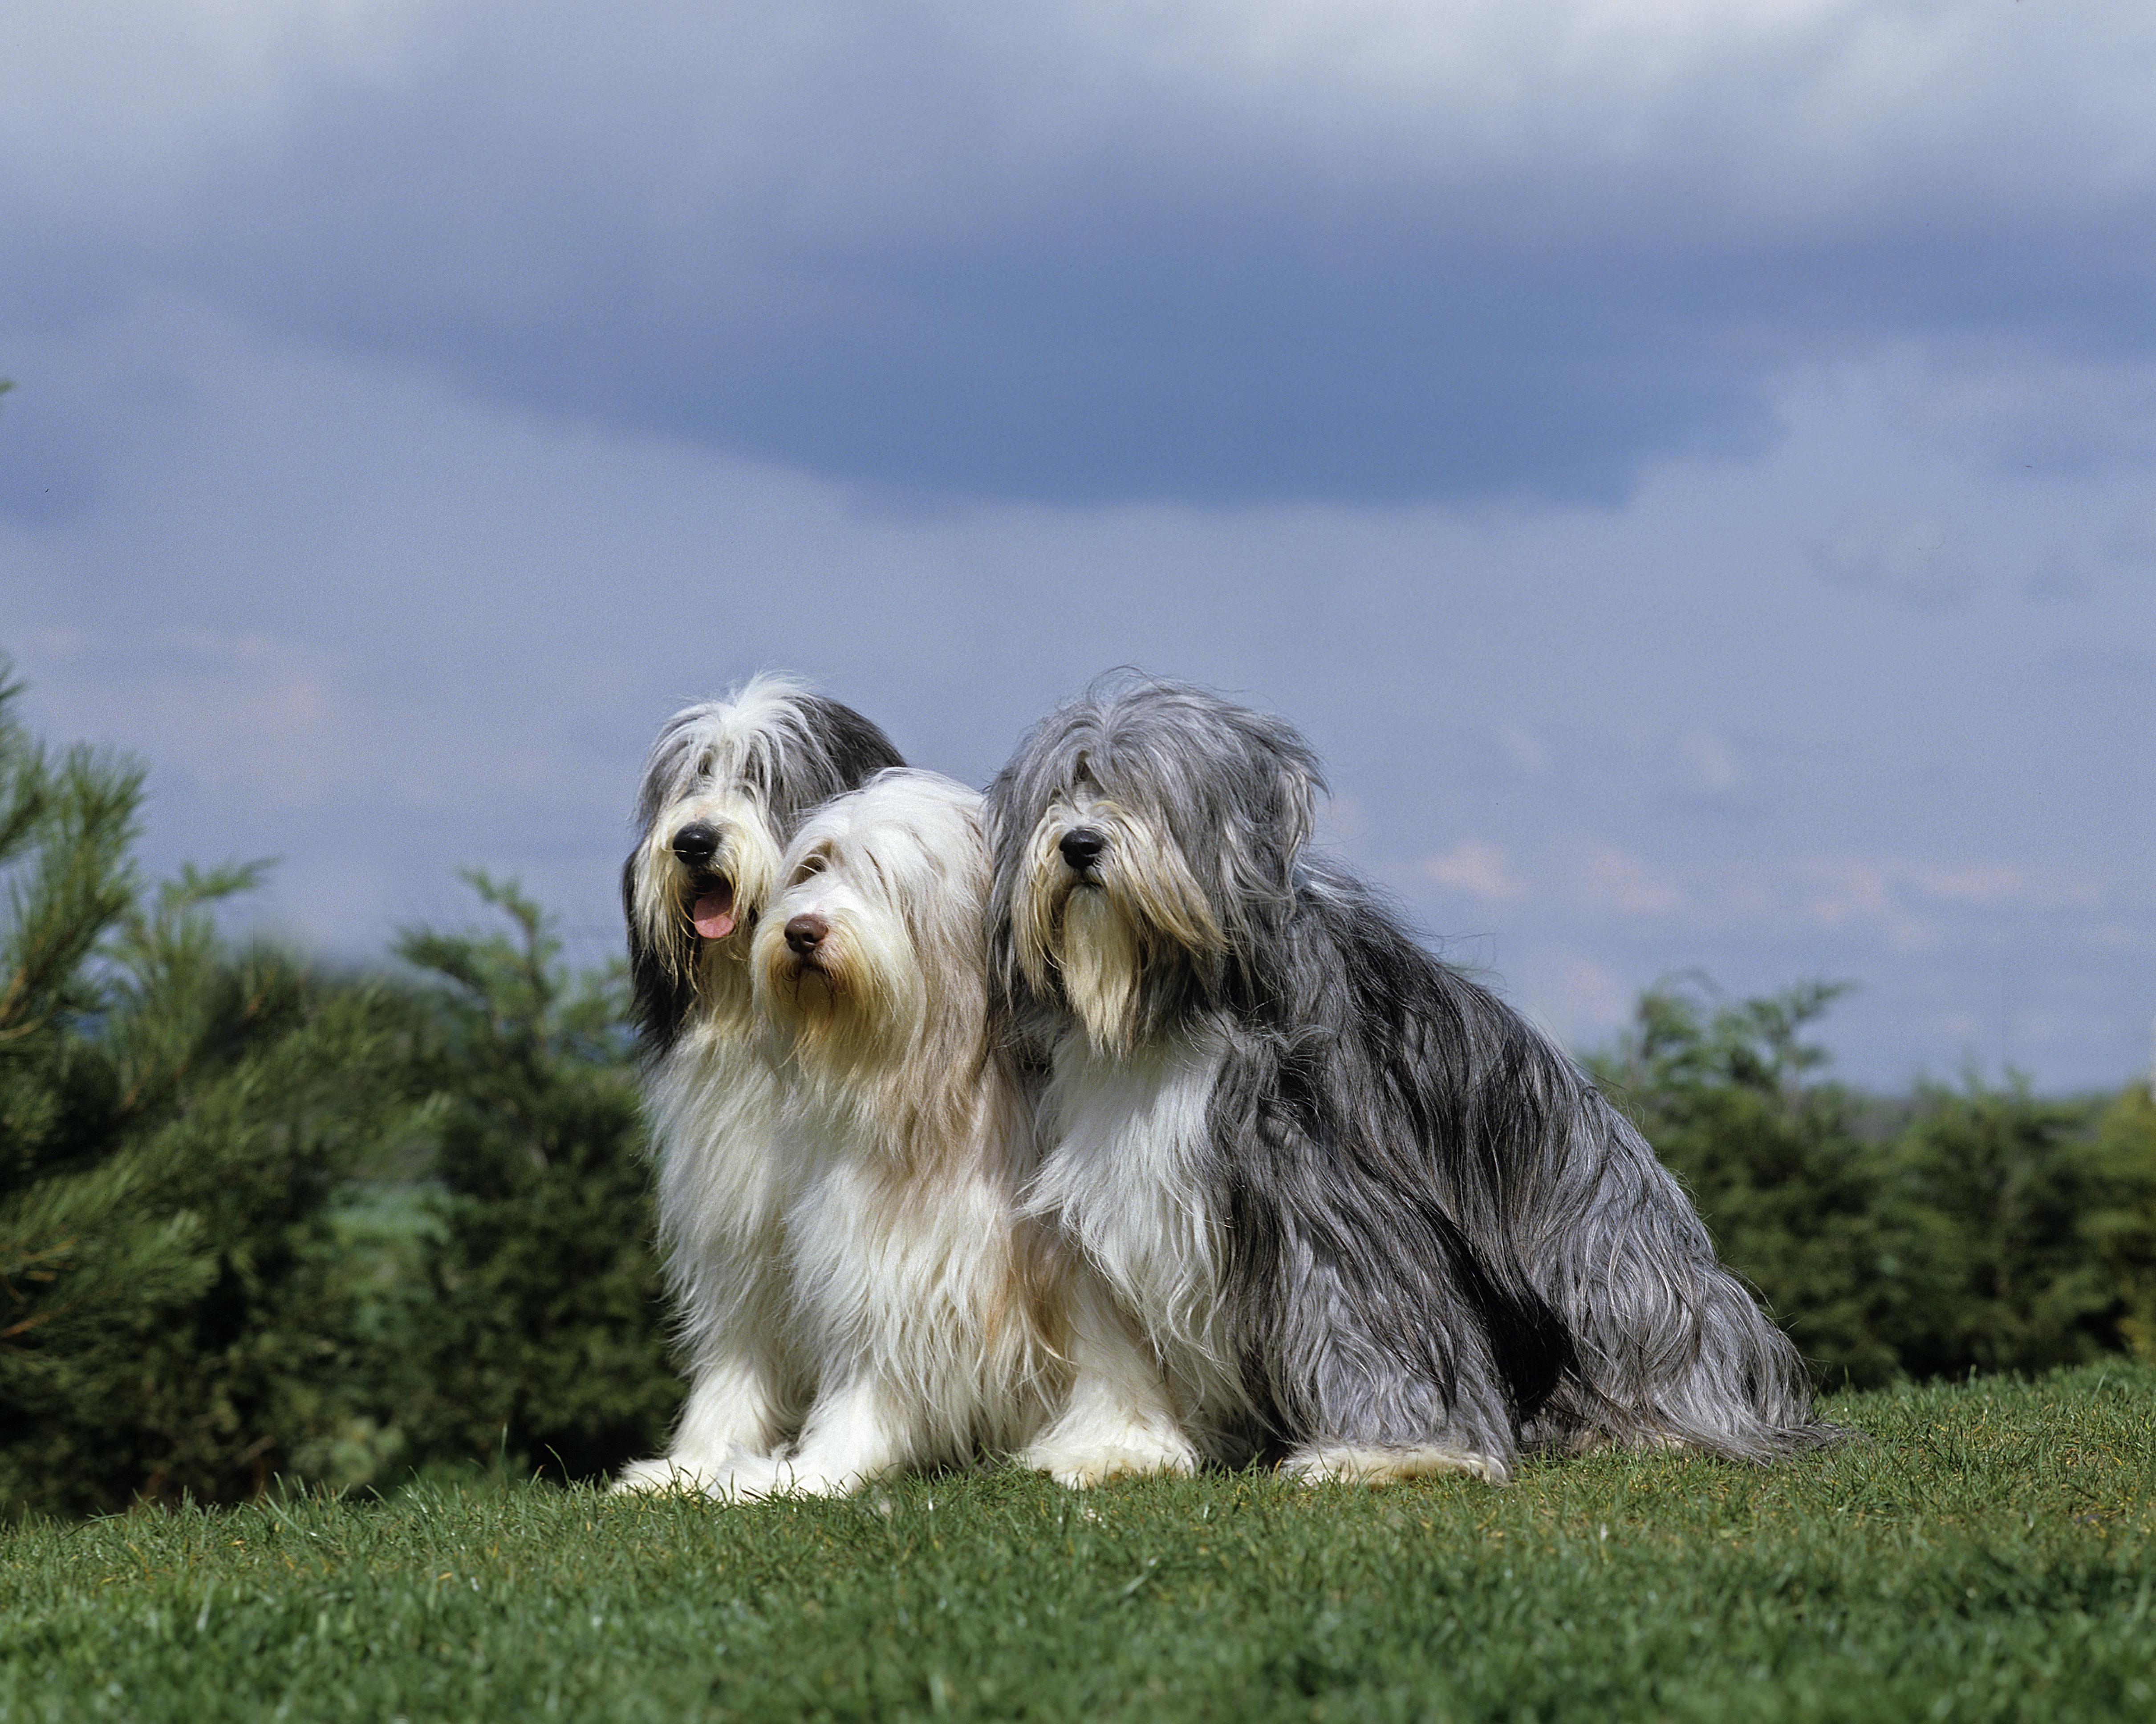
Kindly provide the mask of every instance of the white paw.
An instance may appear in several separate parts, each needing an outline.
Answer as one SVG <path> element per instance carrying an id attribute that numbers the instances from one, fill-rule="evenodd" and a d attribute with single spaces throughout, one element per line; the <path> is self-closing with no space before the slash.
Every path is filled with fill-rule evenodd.
<path id="1" fill-rule="evenodd" d="M 1029 1468 L 1050 1474 L 1060 1483 L 1071 1489 L 1088 1489 L 1121 1477 L 1169 1475 L 1187 1476 L 1195 1473 L 1199 1459 L 1194 1447 L 1178 1433 L 1169 1436 L 1135 1429 L 1111 1440 L 1081 1445 L 1046 1440 L 1027 1450 L 1021 1459 Z"/>
<path id="2" fill-rule="evenodd" d="M 729 1502 L 743 1502 L 788 1493 L 792 1470 L 788 1463 L 781 1457 L 736 1454 L 722 1467 L 701 1477 L 698 1486 L 710 1497 Z"/>
<path id="3" fill-rule="evenodd" d="M 690 1467 L 673 1457 L 661 1456 L 633 1462 L 625 1466 L 610 1488 L 614 1492 L 696 1492 L 701 1489 L 700 1475 Z"/>
<path id="4" fill-rule="evenodd" d="M 775 1481 L 784 1477 L 787 1463 L 773 1458 L 734 1452 L 718 1457 L 680 1455 L 635 1462 L 625 1467 L 612 1488 L 617 1492 L 643 1491 L 696 1494 L 724 1501 L 743 1501 L 773 1494 Z"/>
<path id="5" fill-rule="evenodd" d="M 1471 1451 L 1429 1446 L 1397 1448 L 1326 1444 L 1297 1450 L 1281 1464 L 1281 1473 L 1306 1485 L 1334 1480 L 1373 1486 L 1419 1477 L 1449 1473 L 1465 1474 L 1498 1485 L 1509 1482 L 1509 1468 L 1497 1458 Z"/>
<path id="6" fill-rule="evenodd" d="M 811 1456 L 736 1457 L 726 1474 L 704 1485 L 708 1492 L 735 1501 L 781 1498 L 834 1497 L 852 1494 L 891 1468 L 865 1470 L 840 1461 L 824 1463 Z"/>
<path id="7" fill-rule="evenodd" d="M 768 1480 L 746 1485 L 740 1494 L 750 1497 L 829 1497 L 848 1495 L 866 1481 L 860 1476 L 836 1478 L 823 1472 L 782 1465 Z"/>

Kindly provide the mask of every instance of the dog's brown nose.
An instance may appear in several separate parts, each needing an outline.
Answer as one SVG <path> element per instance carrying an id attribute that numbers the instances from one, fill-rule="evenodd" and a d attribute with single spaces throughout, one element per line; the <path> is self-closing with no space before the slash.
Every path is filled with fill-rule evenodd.
<path id="1" fill-rule="evenodd" d="M 785 926 L 785 937 L 789 948 L 798 955 L 805 957 L 814 952 L 829 933 L 829 924 L 823 917 L 811 913 L 803 913 L 792 917 Z"/>

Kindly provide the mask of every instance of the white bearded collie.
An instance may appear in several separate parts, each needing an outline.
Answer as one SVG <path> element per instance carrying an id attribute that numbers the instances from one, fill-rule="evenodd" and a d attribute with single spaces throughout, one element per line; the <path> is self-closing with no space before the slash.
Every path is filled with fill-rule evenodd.
<path id="1" fill-rule="evenodd" d="M 1033 1159 L 1030 1110 L 991 1043 L 985 963 L 989 865 L 977 793 L 928 772 L 893 769 L 816 810 L 798 830 L 778 865 L 778 888 L 755 933 L 752 960 L 755 1004 L 784 1084 L 771 1155 L 783 1188 L 781 1224 L 771 1243 L 772 1340 L 799 1404 L 762 1449 L 738 1444 L 722 1464 L 700 1463 L 693 1482 L 711 1494 L 739 1499 L 784 1492 L 837 1494 L 896 1470 L 967 1463 L 981 1453 L 1019 1450 L 1047 1421 L 1059 1383 L 1056 1271 L 1019 1200 Z"/>

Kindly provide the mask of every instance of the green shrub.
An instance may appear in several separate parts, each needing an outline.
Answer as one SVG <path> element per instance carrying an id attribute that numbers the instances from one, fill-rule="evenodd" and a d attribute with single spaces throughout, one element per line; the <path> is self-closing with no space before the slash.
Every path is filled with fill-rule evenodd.
<path id="1" fill-rule="evenodd" d="M 662 1445 L 681 1392 L 668 1360 L 660 1273 L 650 1249 L 647 1178 L 624 977 L 619 967 L 578 976 L 565 968 L 547 918 L 514 886 L 472 875 L 476 890 L 510 920 L 510 934 L 413 932 L 398 942 L 398 955 L 433 982 L 421 992 L 414 1081 L 438 1099 L 429 1126 L 434 1183 L 424 1253 L 430 1301 L 415 1311 L 414 1356 L 431 1361 L 425 1391 L 412 1413 L 415 1448 L 428 1457 L 470 1458 L 591 1478 Z"/>
<path id="2" fill-rule="evenodd" d="M 1901 1345 L 1902 1369 L 1913 1378 L 2044 1369 L 2123 1350 L 2125 1309 L 2114 1269 L 2102 1260 L 2097 1239 L 2139 1196 L 2131 1168 L 2114 1163 L 2095 1131 L 2097 1109 L 2090 1103 L 2037 1099 L 2020 1078 L 1989 1089 L 1971 1077 L 1962 1090 L 1926 1089 L 1894 1154 L 1897 1169 L 1926 1228 L 1936 1286 Z"/>
<path id="3" fill-rule="evenodd" d="M 2112 1278 L 2122 1307 L 2118 1326 L 2127 1342 L 2140 1359 L 2156 1364 L 2156 1101 L 2148 1084 L 2134 1083 L 2119 1094 L 2099 1121 L 2097 1141 L 2101 1163 L 2124 1198 L 2090 1220 L 2087 1231 Z"/>
<path id="4" fill-rule="evenodd" d="M 229 949 L 212 922 L 212 906 L 254 882 L 256 868 L 192 871 L 150 891 L 131 859 L 142 776 L 131 763 L 78 748 L 54 760 L 7 716 L 7 686 L 0 687 L 0 861 L 8 894 L 0 936 L 0 1506 L 78 1511 L 121 1506 L 135 1496 L 224 1499 L 255 1491 L 304 1444 L 335 1443 L 357 1428 L 332 1206 L 338 1188 L 401 1118 L 399 1020 L 381 989 L 319 975 L 270 948 Z"/>
<path id="5" fill-rule="evenodd" d="M 414 931 L 397 947 L 417 978 L 338 977 L 265 946 L 233 947 L 214 925 L 215 906 L 257 881 L 259 867 L 233 867 L 147 887 L 131 859 L 143 775 L 131 762 L 78 748 L 55 759 L 6 716 L 14 689 L 0 680 L 0 865 L 10 890 L 0 937 L 0 1507 L 74 1512 L 121 1507 L 133 1499 L 230 1501 L 259 1495 L 277 1475 L 340 1486 L 393 1484 L 414 1469 L 476 1460 L 597 1476 L 661 1443 L 680 1394 L 666 1353 L 624 992 L 619 974 L 571 975 L 539 910 L 512 887 L 473 877 L 482 896 L 509 917 L 511 935 Z"/>
<path id="6" fill-rule="evenodd" d="M 1816 983 L 1770 998 L 1727 1003 L 1697 983 L 1661 985 L 1642 996 L 1632 1029 L 1593 1066 L 1693 1194 L 1725 1260 L 1756 1287 L 1825 1383 L 1871 1386 L 1901 1378 L 2044 1369 L 2129 1348 L 2156 1311 L 2156 1139 L 2133 1137 L 2133 1090 L 2099 1131 L 2102 1102 L 2038 1099 L 2018 1077 L 1990 1087 L 1972 1075 L 1959 1090 L 1927 1085 L 1906 1104 L 1864 1098 L 1825 1077 L 1825 1053 L 1804 1036 L 1843 989 Z"/>

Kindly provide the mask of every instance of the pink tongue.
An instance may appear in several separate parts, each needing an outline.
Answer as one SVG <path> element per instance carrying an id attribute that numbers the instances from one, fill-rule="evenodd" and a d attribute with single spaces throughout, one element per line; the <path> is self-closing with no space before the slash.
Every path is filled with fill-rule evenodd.
<path id="1" fill-rule="evenodd" d="M 700 896 L 692 907 L 692 921 L 698 935 L 707 939 L 722 939 L 732 932 L 736 925 L 732 912 L 732 892 L 729 887 Z"/>

